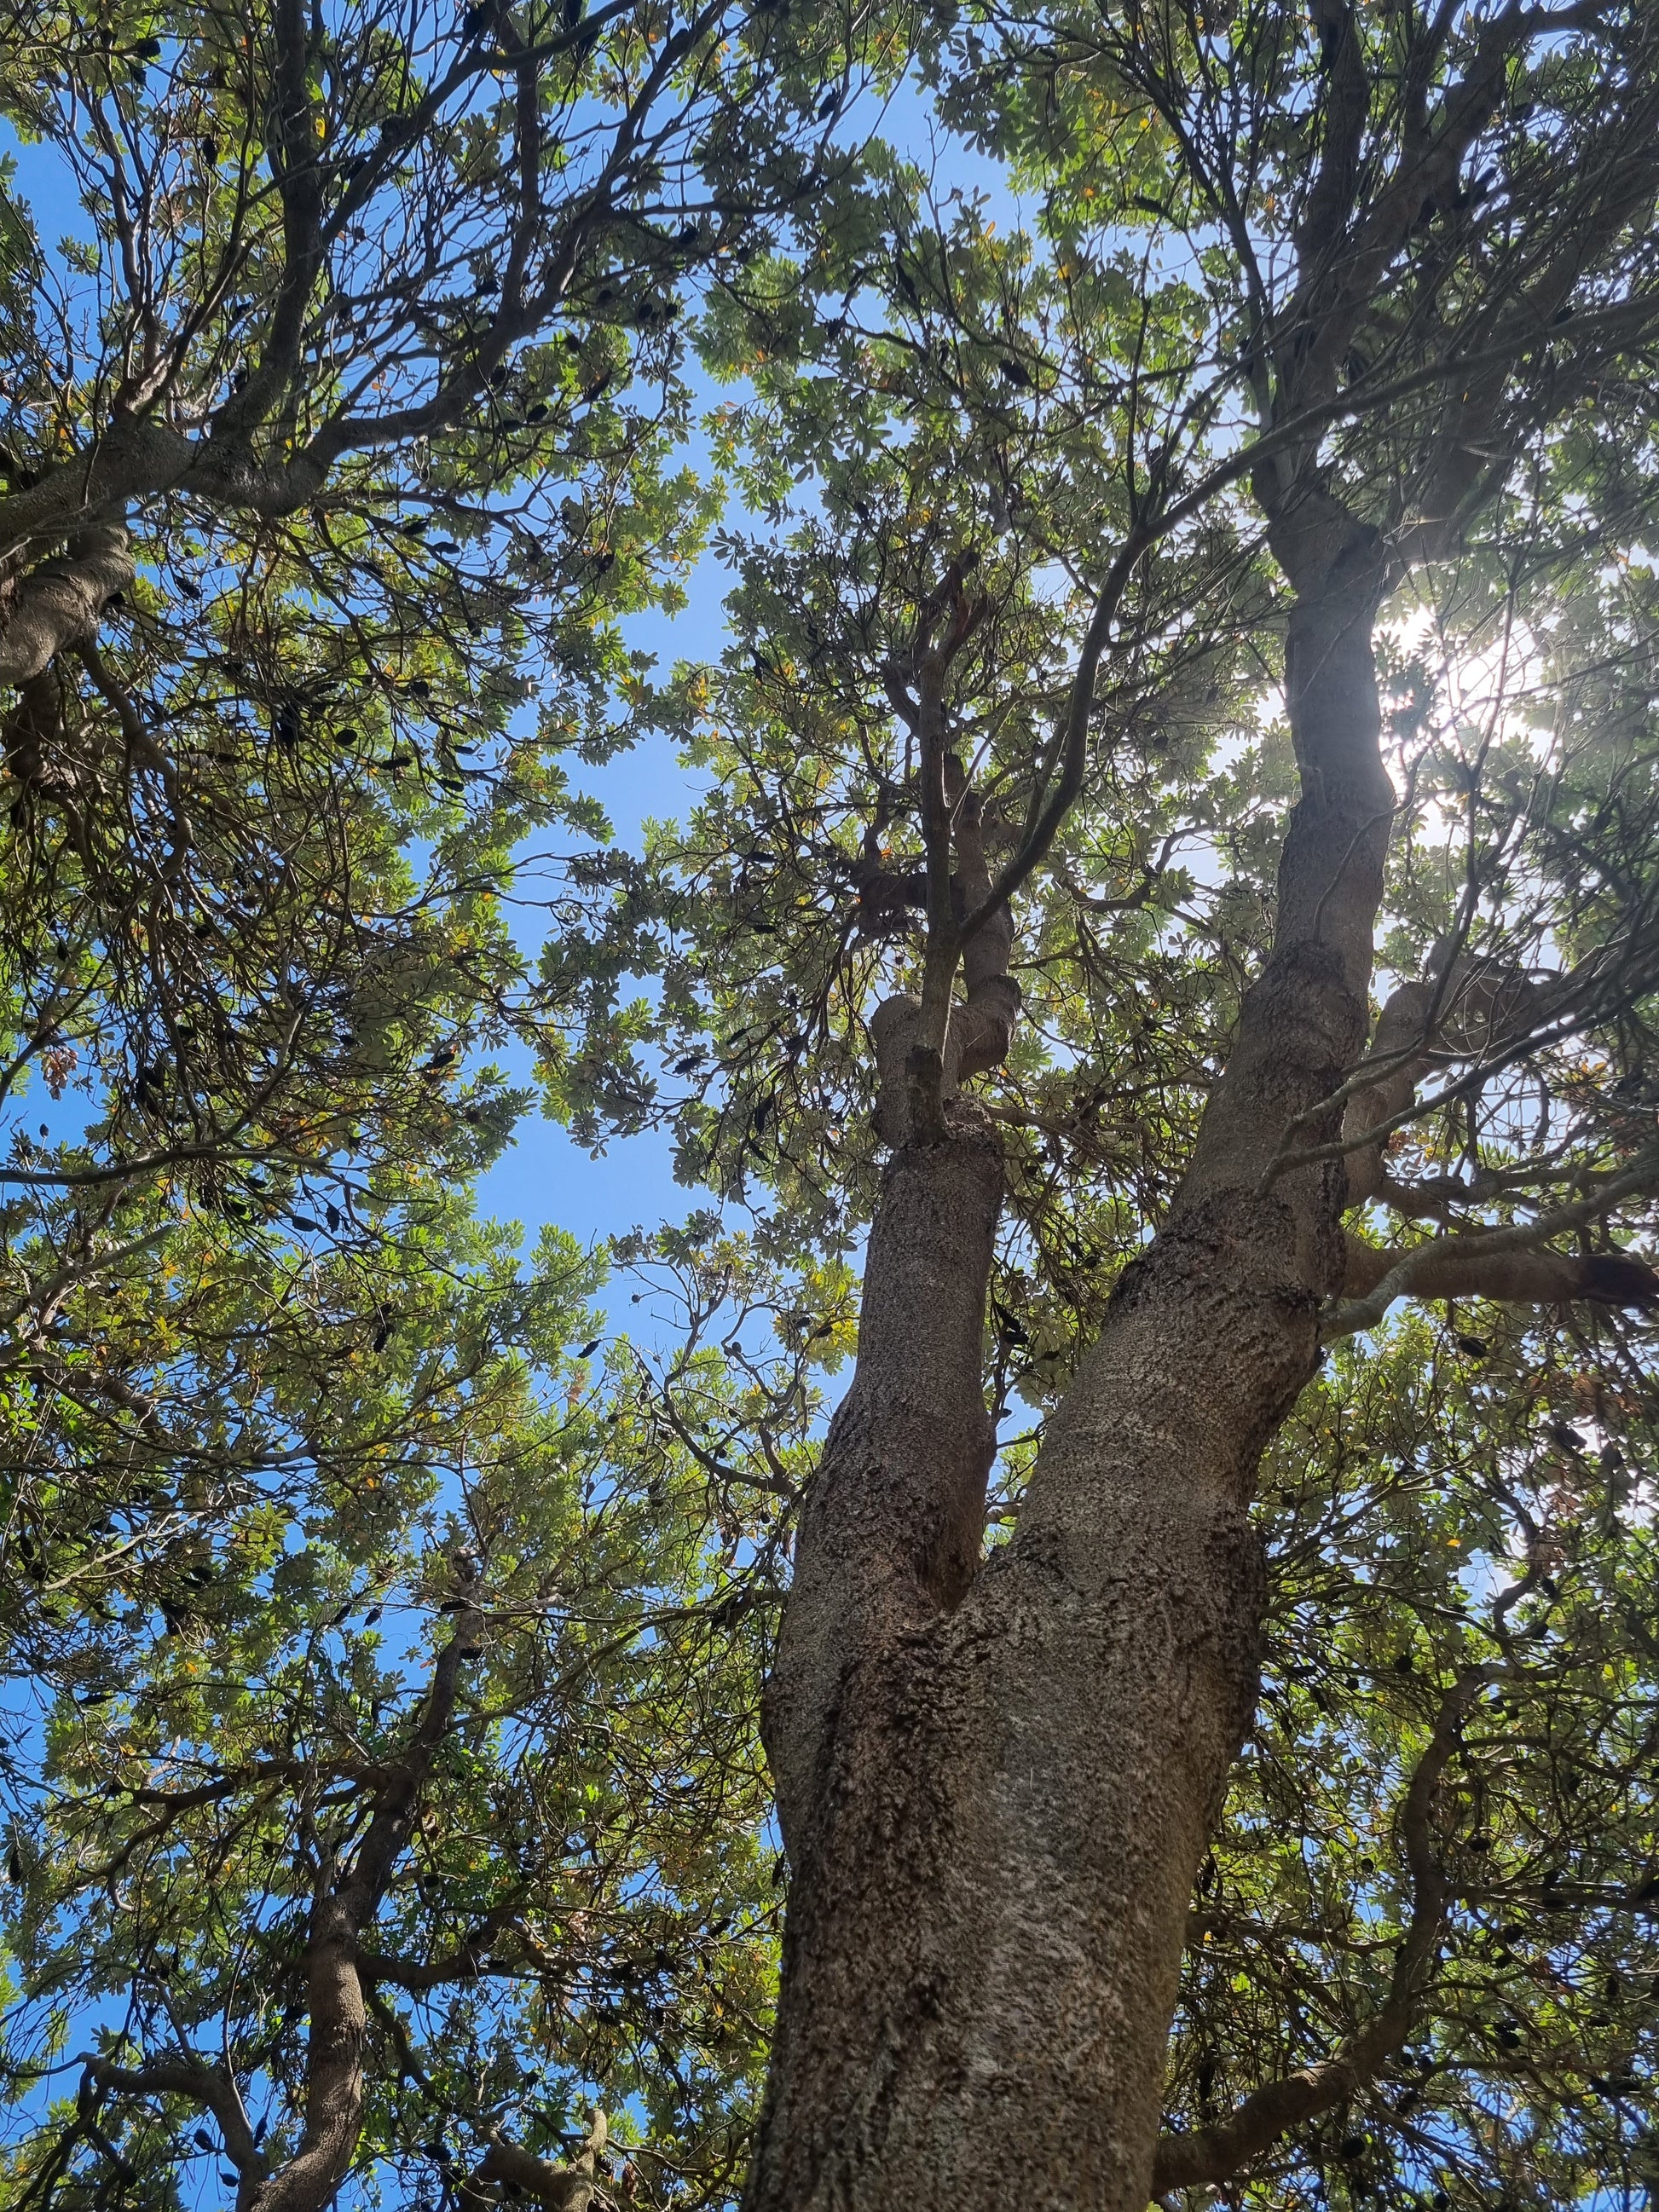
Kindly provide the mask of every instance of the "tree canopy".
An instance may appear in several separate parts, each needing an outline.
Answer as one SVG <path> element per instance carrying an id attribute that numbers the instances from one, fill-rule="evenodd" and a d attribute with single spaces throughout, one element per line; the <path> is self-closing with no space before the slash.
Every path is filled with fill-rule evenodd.
<path id="1" fill-rule="evenodd" d="M 11 131 L 79 196 L 62 241 L 11 168 L 0 182 L 0 681 L 4 691 L 4 1433 L 5 2206 L 601 2205 L 857 2207 L 998 2162 L 905 2114 L 1026 2100 L 1002 2153 L 1033 2204 L 1636 2208 L 1659 2189 L 1654 1197 L 1659 1191 L 1656 191 L 1659 21 L 1645 6 L 796 9 L 271 5 L 12 14 L 0 76 Z M 671 1146 L 686 1206 L 592 1250 L 490 1222 L 473 1186 L 541 1108 L 591 1146 Z M 1174 1949 L 1090 1953 L 1078 1971 L 1135 2055 L 1030 2061 L 1089 1918 L 1053 1868 L 1118 1856 Z M 605 818 L 606 764 L 636 745 L 680 765 L 635 852 Z M 630 617 L 721 595 L 720 636 L 669 669 L 630 643 Z M 1000 1668 L 1038 1647 L 1072 1737 Z M 1142 1541 L 1102 1436 L 1157 1477 Z M 980 1820 L 1026 1772 L 1038 1811 Z"/>

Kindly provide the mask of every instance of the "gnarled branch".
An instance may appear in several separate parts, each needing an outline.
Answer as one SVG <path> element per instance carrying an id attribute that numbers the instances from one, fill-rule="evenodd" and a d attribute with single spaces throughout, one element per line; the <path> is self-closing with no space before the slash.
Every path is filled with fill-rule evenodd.
<path id="1" fill-rule="evenodd" d="M 1500 1303 L 1556 1305 L 1582 1302 L 1614 1306 L 1644 1307 L 1659 1304 L 1659 1273 L 1637 1255 L 1621 1252 L 1571 1255 L 1547 1249 L 1479 1250 L 1484 1240 L 1477 1236 L 1452 1236 L 1403 1251 L 1376 1247 L 1349 1232 L 1346 1237 L 1346 1267 L 1343 1290 L 1349 1301 L 1370 1301 L 1394 1272 L 1404 1268 L 1410 1296 L 1437 1300 L 1476 1296 Z"/>
<path id="2" fill-rule="evenodd" d="M 1376 1070 L 1375 1080 L 1356 1091 L 1345 1112 L 1342 1135 L 1347 1153 L 1348 1202 L 1360 1205 L 1377 1193 L 1384 1176 L 1381 1135 L 1413 1106 L 1419 1083 L 1445 1055 L 1501 1051 L 1531 1036 L 1544 1009 L 1540 992 L 1529 980 L 1509 966 L 1462 956 L 1448 962 L 1427 980 L 1406 982 L 1391 994 L 1378 1018 L 1366 1062 Z"/>
<path id="3" fill-rule="evenodd" d="M 462 2212 L 479 2212 L 498 2202 L 497 2185 L 530 2197 L 552 2212 L 585 2212 L 597 2197 L 605 2201 L 596 2168 L 609 2138 L 605 2114 L 596 2107 L 582 2150 L 568 2166 L 555 2166 L 495 2133 L 480 2164 L 459 2187 L 459 2202 Z"/>
<path id="4" fill-rule="evenodd" d="M 95 525 L 76 534 L 64 555 L 48 559 L 21 579 L 0 631 L 0 684 L 21 684 L 42 673 L 61 651 L 93 634 L 109 600 L 130 583 L 135 570 L 125 525 L 113 522 Z"/>
<path id="5" fill-rule="evenodd" d="M 963 1079 L 999 1065 L 1007 1054 L 1021 994 L 1008 970 L 1013 937 L 1012 916 L 1005 904 L 995 908 L 964 944 L 958 935 L 949 951 L 948 983 L 960 958 L 966 994 L 950 1004 L 940 1060 L 940 1103 L 954 1096 Z M 877 1124 L 879 1133 L 894 1146 L 906 1141 L 915 1122 L 911 1079 L 913 1054 L 927 1048 L 924 1003 L 909 994 L 884 1000 L 871 1023 L 878 1068 Z M 957 867 L 950 886 L 955 908 L 982 908 L 990 887 L 978 798 L 967 786 L 959 759 L 945 757 L 942 781 Z"/>
<path id="6" fill-rule="evenodd" d="M 128 2069 L 106 2059 L 94 2062 L 88 2069 L 88 2081 L 97 2095 L 116 2094 L 143 2097 L 177 2096 L 192 2102 L 216 2119 L 222 2135 L 224 2154 L 244 2185 L 239 2198 L 264 2179 L 268 2168 L 258 2145 L 234 2075 L 226 2066 L 210 2066 L 191 2057 L 153 2060 Z"/>
<path id="7" fill-rule="evenodd" d="M 1488 1678 L 1476 1668 L 1462 1678 L 1443 1700 L 1433 1731 L 1413 1774 L 1400 1816 L 1401 1838 L 1411 1881 L 1411 1915 L 1395 1960 L 1388 1993 L 1377 2013 L 1325 2060 L 1255 2090 L 1216 2125 L 1161 2138 L 1154 2166 L 1153 2193 L 1226 2181 L 1259 2158 L 1287 2132 L 1342 2103 L 1366 2084 L 1410 2037 L 1441 1937 L 1450 1888 L 1434 1853 L 1429 1821 L 1434 1793 L 1457 1741 L 1460 1724 Z"/>
<path id="8" fill-rule="evenodd" d="M 1645 1149 L 1626 1172 L 1609 1177 L 1590 1195 L 1524 1223 L 1498 1230 L 1438 1237 L 1399 1252 L 1380 1252 L 1351 1236 L 1346 1243 L 1348 1270 L 1355 1279 L 1371 1279 L 1370 1290 L 1333 1308 L 1321 1326 L 1327 1339 L 1376 1326 L 1395 1299 L 1407 1295 L 1437 1298 L 1470 1294 L 1512 1298 L 1522 1303 L 1560 1304 L 1580 1298 L 1610 1304 L 1648 1305 L 1659 1302 L 1659 1276 L 1637 1255 L 1618 1253 L 1585 1255 L 1577 1261 L 1545 1249 L 1552 1238 L 1601 1219 L 1625 1198 L 1650 1194 L 1659 1186 L 1659 1146 Z"/>
<path id="9" fill-rule="evenodd" d="M 432 1761 L 449 1730 L 459 1692 L 463 1663 L 476 1653 L 482 1618 L 471 1589 L 451 1638 L 437 1656 L 423 1710 L 392 1777 L 378 1793 L 369 1822 L 349 1871 L 333 1881 L 325 1863 L 313 1913 L 305 1954 L 310 2026 L 301 2136 L 292 2157 L 250 2197 L 242 2212 L 319 2212 L 333 2197 L 351 2164 L 361 2133 L 363 2097 L 362 2048 L 367 2021 L 363 1978 L 356 1958 L 359 1937 L 373 1919 L 411 1832 Z"/>

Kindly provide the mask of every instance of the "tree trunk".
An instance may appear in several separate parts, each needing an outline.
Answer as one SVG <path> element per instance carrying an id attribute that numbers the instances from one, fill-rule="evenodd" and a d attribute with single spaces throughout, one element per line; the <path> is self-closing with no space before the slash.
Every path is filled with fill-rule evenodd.
<path id="1" fill-rule="evenodd" d="M 1328 1164 L 1263 1180 L 1292 1122 L 1334 1089 L 1364 1048 L 1371 939 L 1393 796 L 1382 767 L 1370 631 L 1382 583 L 1372 538 L 1316 495 L 1274 544 L 1300 594 L 1291 620 L 1286 685 L 1304 787 L 1284 845 L 1274 951 L 1250 993 L 1169 1221 L 1116 1286 L 1104 1328 L 1048 1427 L 1013 1540 L 976 1571 L 988 1458 L 980 1358 L 996 1182 L 984 1138 L 958 1121 L 947 1144 L 901 1152 L 890 1170 L 872 1239 L 857 1371 L 805 1514 L 765 1723 L 793 1869 L 779 2023 L 747 2212 L 1144 2212 L 1192 1883 L 1254 1705 L 1264 1575 L 1248 1516 L 1260 1454 L 1317 1364 L 1317 1307 L 1342 1286 L 1344 1180 Z M 1336 1134 L 1329 1113 L 1298 1129 L 1301 1146 Z"/>

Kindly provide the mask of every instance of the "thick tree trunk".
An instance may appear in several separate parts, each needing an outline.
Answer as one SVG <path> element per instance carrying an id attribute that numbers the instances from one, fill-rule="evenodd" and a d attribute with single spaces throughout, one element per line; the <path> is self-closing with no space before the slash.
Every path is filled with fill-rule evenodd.
<path id="1" fill-rule="evenodd" d="M 1117 1286 L 1104 1328 L 1048 1429 L 1013 1540 L 975 1573 L 988 1449 L 979 1358 L 995 1175 L 969 1130 L 895 1159 L 873 1231 L 857 1372 L 805 1514 L 766 1720 L 793 1871 L 778 2033 L 748 2212 L 1144 2212 L 1151 2184 L 1166 2048 L 1193 1880 L 1254 1704 L 1263 1577 L 1248 1514 L 1260 1454 L 1317 1362 L 1317 1306 L 1343 1283 L 1341 1170 L 1326 1165 L 1266 1179 L 1291 1123 L 1333 1091 L 1364 1048 L 1371 939 L 1393 795 L 1381 765 L 1370 632 L 1381 586 L 1370 539 L 1323 502 L 1308 504 L 1278 549 L 1302 593 L 1291 620 L 1287 691 L 1304 784 L 1283 852 L 1276 946 L 1246 1006 L 1170 1221 Z M 1330 1114 L 1301 1126 L 1302 1145 L 1335 1135 Z"/>

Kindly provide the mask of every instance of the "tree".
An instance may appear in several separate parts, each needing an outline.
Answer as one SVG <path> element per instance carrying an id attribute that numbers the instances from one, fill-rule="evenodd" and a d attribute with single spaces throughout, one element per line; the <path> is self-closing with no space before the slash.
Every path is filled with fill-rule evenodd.
<path id="1" fill-rule="evenodd" d="M 1002 234 L 963 191 L 932 205 L 897 163 L 834 210 L 817 259 L 757 263 L 729 289 L 715 357 L 752 378 L 750 490 L 781 521 L 797 469 L 813 479 L 788 559 L 756 545 L 735 607 L 740 638 L 696 743 L 720 775 L 688 834 L 662 838 L 671 1011 L 721 1042 L 681 1121 L 689 1165 L 779 1193 L 774 1230 L 848 1237 L 848 1194 L 871 1206 L 857 1369 L 804 1504 L 764 1720 L 792 1873 L 779 2015 L 749 2206 L 1120 2206 L 1280 2167 L 1345 2191 L 1578 2189 L 1636 2155 L 1623 2118 L 1573 2136 L 1585 2096 L 1646 2096 L 1628 2069 L 1551 2087 L 1520 2124 L 1480 2117 L 1493 2077 L 1582 2024 L 1591 1970 L 1652 1893 L 1654 1830 L 1639 1765 L 1653 1651 L 1615 1492 L 1650 1395 L 1620 1311 L 1654 1302 L 1654 1272 L 1627 1248 L 1656 1187 L 1645 1111 L 1653 947 L 1650 572 L 1628 565 L 1650 526 L 1654 27 L 1644 12 L 1240 9 L 956 16 L 933 69 L 942 107 L 1042 192 L 1039 237 Z M 1475 1548 L 1522 1563 L 1478 1622 L 1445 1577 L 1443 1453 L 1355 1491 L 1354 1455 L 1389 1448 L 1372 1375 L 1406 1360 L 1413 1398 L 1466 1419 Z M 1290 1809 L 1259 1764 L 1228 1787 L 1272 1652 L 1267 1741 L 1282 1744 L 1334 1668 L 1350 1690 L 1330 1729 L 1370 1809 L 1326 1826 L 1298 1774 L 1310 1869 L 1294 1883 L 1267 1826 Z M 1534 1419 L 1518 1422 L 1408 1321 L 1370 1355 L 1343 1348 L 1406 1297 L 1497 1302 L 1455 1334 L 1472 1361 L 1499 1346 Z M 1576 1340 L 1610 1486 L 1597 1529 L 1562 1369 Z M 1195 1954 L 1163 2143 L 1165 2062 L 1189 1936 L 1237 1960 L 1230 1996 Z M 985 1492 L 1012 1376 L 1045 1411 Z M 1529 1970 L 1556 1979 L 1559 2014 L 1480 2020 Z M 1513 1768 L 1471 1718 L 1489 1686 L 1522 1716 Z M 1605 1853 L 1551 1780 L 1563 1764 L 1612 1811 Z M 1283 740 L 1251 729 L 1250 659 L 1283 684 Z M 1278 1437 L 1270 1531 L 1282 1540 L 1270 1582 L 1249 1514 Z M 1569 1660 L 1593 1587 L 1606 1597 L 1599 1669 Z M 1340 1969 L 1316 2021 L 1295 1944 Z M 1389 1569 L 1362 1604 L 1346 1543 Z M 1456 694 L 1484 659 L 1490 696 L 1466 720 Z M 894 1150 L 876 1182 L 860 1100 Z M 1214 750 L 1237 708 L 1242 761 Z"/>
<path id="2" fill-rule="evenodd" d="M 813 1401 L 797 1361 L 743 1386 L 738 1358 L 684 1356 L 671 1431 L 642 1375 L 595 1376 L 594 1267 L 556 1241 L 526 1273 L 510 1238 L 468 1221 L 465 1195 L 529 1099 L 487 1055 L 526 1046 L 553 1098 L 612 1097 L 632 1026 L 620 969 L 532 967 L 507 894 L 544 903 L 565 929 L 631 873 L 561 756 L 594 763 L 623 743 L 648 689 L 617 618 L 675 598 L 710 514 L 710 488 L 672 461 L 688 417 L 678 318 L 702 270 L 773 236 L 811 183 L 860 51 L 842 23 L 720 8 L 685 15 L 630 4 L 592 10 L 261 9 L 14 10 L 4 30 L 4 112 L 80 193 L 79 228 L 54 248 L 3 179 L 0 615 L 5 1063 L 4 1633 L 17 1720 L 9 1753 L 13 2141 L 1 2190 L 9 2203 L 172 2203 L 211 2156 L 245 2207 L 320 2207 L 350 2178 L 483 2203 L 524 2185 L 575 2204 L 604 2184 L 606 2099 L 644 2098 L 658 2165 L 616 2163 L 633 2194 L 717 2193 L 735 2157 L 774 1895 L 744 1687 L 758 1628 L 733 1565 L 741 1476 L 703 1431 L 740 1404 L 786 1455 Z M 82 2043 L 70 2098 L 49 2103 L 67 2038 Z M 568 1062 L 558 1022 L 581 1011 L 583 1058 Z"/>
<path id="3" fill-rule="evenodd" d="M 215 545 L 153 629 L 82 654 L 126 523 L 51 512 L 20 560 L 6 636 L 58 641 L 9 722 L 20 1062 L 62 1079 L 88 1054 L 88 1125 L 55 1158 L 16 1147 L 13 1649 L 43 1660 L 42 1730 L 15 1746 L 16 2202 L 165 2201 L 222 2146 L 239 2194 L 319 2206 L 345 2186 L 544 2203 L 731 2197 L 748 2124 L 773 1899 L 750 1694 L 793 1542 L 764 1714 L 789 1880 L 785 1973 L 749 2200 L 754 2205 L 1566 2201 L 1650 2170 L 1651 1785 L 1652 27 L 1635 11 L 992 15 L 916 41 L 937 115 L 1038 193 L 1036 235 L 872 146 L 830 169 L 799 151 L 835 121 L 851 54 L 904 59 L 887 26 L 762 12 L 668 71 L 673 143 L 631 137 L 657 19 L 467 16 L 453 33 L 375 18 L 305 93 L 338 216 L 366 177 L 426 214 L 438 288 L 410 298 L 390 222 L 306 360 L 274 385 L 313 189 L 289 21 L 110 26 L 113 80 L 166 76 L 162 137 L 228 144 L 240 86 L 268 143 L 213 200 L 214 235 L 247 239 L 267 335 L 239 394 L 216 305 L 198 336 L 217 428 L 179 480 Z M 556 1244 L 528 1280 L 447 1188 L 465 1183 L 515 1109 L 473 1043 L 527 1035 L 584 1132 L 672 1115 L 687 1176 L 752 1198 L 752 1242 L 699 1218 L 617 1256 L 673 1272 L 685 1341 L 657 1370 L 613 1353 L 607 1397 L 591 1399 L 588 1275 Z M 650 699 L 604 619 L 619 592 L 655 589 L 713 503 L 665 477 L 682 387 L 660 409 L 586 412 L 661 343 L 655 271 L 696 254 L 708 359 L 748 380 L 714 420 L 763 534 L 732 532 L 734 646 Z M 397 441 L 495 374 L 473 264 L 532 143 L 563 196 L 591 125 L 638 154 L 577 343 L 526 346 L 514 410 L 439 446 Z M 532 990 L 497 898 L 516 848 L 551 820 L 598 833 L 557 781 L 553 747 L 617 736 L 607 689 L 671 713 L 712 774 L 646 869 L 581 853 Z M 58 373 L 64 347 L 24 339 L 28 501 L 158 441 Z M 845 1348 L 849 1261 L 867 1219 L 857 1369 L 793 1521 L 818 1422 L 816 1370 Z M 660 178 L 678 145 L 714 165 L 721 219 L 693 240 L 666 221 Z M 51 69 L 127 122 L 88 33 L 45 22 Z M 248 727 L 196 797 L 156 731 Z M 124 2014 L 43 2110 L 42 2070 L 108 1990 Z M 32 332 L 58 266 L 14 261 L 5 311 Z M 558 693 L 534 747 L 507 728 L 526 667 Z M 615 269 L 654 273 L 624 342 L 599 297 Z M 94 197 L 119 264 L 125 178 L 107 151 Z M 392 527 L 404 505 L 458 514 L 452 538 Z M 52 435 L 83 439 L 74 471 L 42 465 Z"/>
<path id="4" fill-rule="evenodd" d="M 25 1556 L 40 1583 L 38 1688 L 10 1732 L 9 1937 L 21 1969 L 4 2023 L 6 2085 L 29 2122 L 0 2175 L 8 2205 L 170 2205 L 192 2180 L 218 2173 L 240 2208 L 319 2207 L 351 2180 L 415 2203 L 498 2203 L 501 2185 L 571 2206 L 614 2181 L 630 2203 L 722 2201 L 741 2151 L 777 1910 L 752 1688 L 761 1620 L 732 1566 L 732 1508 L 696 1455 L 711 1431 L 801 1382 L 682 1352 L 673 1382 L 678 1434 L 662 1423 L 658 1390 L 619 1344 L 604 1365 L 565 1345 L 590 1328 L 598 1265 L 550 1233 L 526 1277 L 507 1234 L 480 1231 L 455 1202 L 401 1248 L 292 1267 L 276 1316 L 247 1257 L 173 1247 L 167 1266 L 195 1278 L 107 1301 L 106 1325 L 161 1334 L 147 1364 L 155 1397 L 92 1597 L 49 1538 Z M 699 1255 L 764 1300 L 765 1277 L 731 1246 Z M 367 1283 L 398 1324 L 376 1352 L 357 1322 Z M 684 1271 L 688 1249 L 641 1254 L 648 1280 Z M 48 2105 L 37 2087 L 69 2071 L 68 2095 Z"/>
<path id="5" fill-rule="evenodd" d="M 706 489 L 668 459 L 685 419 L 679 295 L 698 269 L 764 236 L 811 179 L 824 127 L 793 128 L 803 78 L 854 60 L 826 21 L 804 46 L 766 16 L 609 8 L 586 20 L 365 7 L 323 23 L 298 9 L 12 14 L 2 71 L 9 122 L 49 153 L 82 227 L 53 249 L 8 189 L 3 217 L 0 657 L 9 830 L 3 956 L 11 1103 L 32 1078 L 64 1103 L 11 1142 L 13 1374 L 60 1376 L 65 1291 L 112 1269 L 144 1267 L 191 1208 L 258 1228 L 294 1210 L 333 1237 L 377 1158 L 464 1175 L 498 1148 L 520 1100 L 466 1059 L 516 1036 L 558 1080 L 559 1041 L 500 899 L 538 834 L 574 842 L 520 876 L 568 920 L 623 873 L 599 809 L 573 793 L 562 754 L 597 759 L 623 740 L 641 674 L 617 631 L 620 614 L 675 594 L 708 514 Z M 605 1085 L 605 1023 L 627 1034 L 615 977 L 573 984 L 586 1010 L 591 1083 Z M 53 1506 L 95 1527 L 111 1499 L 71 1486 Z M 119 1401 L 125 1378 L 94 1357 L 78 1380 Z"/>

